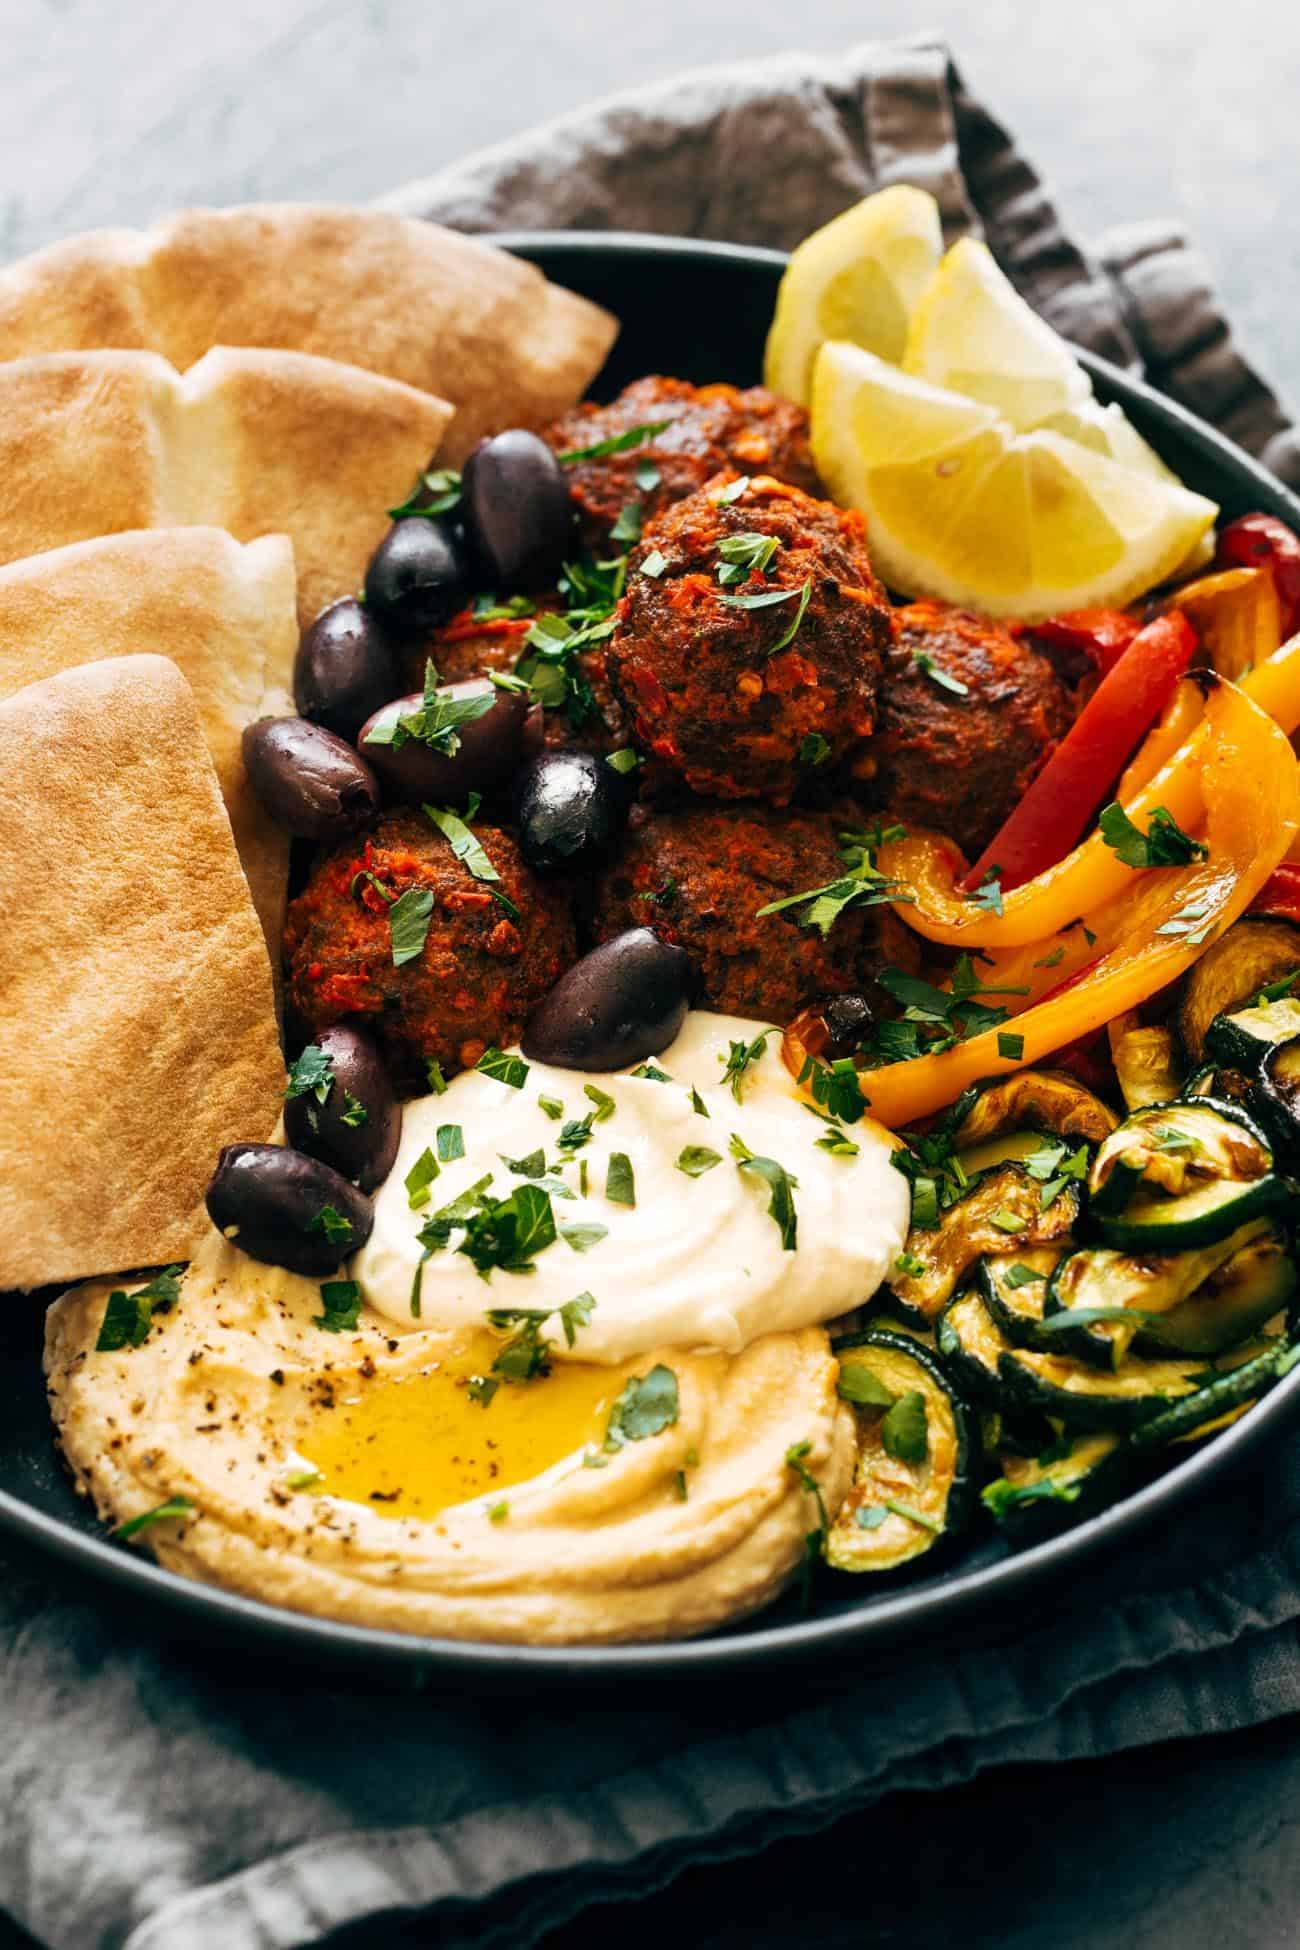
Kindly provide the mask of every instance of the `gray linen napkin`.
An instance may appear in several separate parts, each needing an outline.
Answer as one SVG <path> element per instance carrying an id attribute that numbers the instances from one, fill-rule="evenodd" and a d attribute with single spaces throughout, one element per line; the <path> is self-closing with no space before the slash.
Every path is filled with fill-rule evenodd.
<path id="1" fill-rule="evenodd" d="M 677 1696 L 632 1691 L 468 1696 L 463 1684 L 403 1697 L 237 1651 L 224 1656 L 189 1642 L 168 1618 L 142 1620 L 11 1544 L 0 1556 L 0 1898 L 34 1935 L 61 1950 L 289 1950 L 374 1918 L 386 1944 L 414 1914 L 448 1950 L 523 1949 L 590 1901 L 652 1891 L 690 1862 L 725 1860 L 825 1824 L 894 1790 L 949 1786 L 995 1764 L 1096 1756 L 1147 1742 L 1242 1727 L 1300 1708 L 1300 1458 L 1275 1441 L 1240 1482 L 1107 1563 L 1089 1565 L 1081 1591 L 1039 1597 L 1017 1623 L 965 1627 L 941 1650 L 920 1646 Z M 862 48 L 829 63 L 794 57 L 693 77 L 577 115 L 388 200 L 469 228 L 614 224 L 787 244 L 872 186 L 904 177 L 935 189 L 953 231 L 981 225 L 1024 291 L 1076 339 L 1157 377 L 1296 480 L 1300 458 L 1278 401 L 1236 352 L 1203 267 L 1177 233 L 1157 227 L 1118 232 L 1092 260 L 1067 237 L 1035 175 L 991 117 L 967 97 L 943 47 L 929 41 Z M 1056 1835 L 1062 1879 L 1092 1877 L 1086 1822 Z M 1116 1941 L 1099 1891 L 1090 1945 Z M 894 1940 L 888 1918 L 863 1918 L 863 1943 Z M 1042 1941 L 1008 1922 L 1000 1950 Z"/>

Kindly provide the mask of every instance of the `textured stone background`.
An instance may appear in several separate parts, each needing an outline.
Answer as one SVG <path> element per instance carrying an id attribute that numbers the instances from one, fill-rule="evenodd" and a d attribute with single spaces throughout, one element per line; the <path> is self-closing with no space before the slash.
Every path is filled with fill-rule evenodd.
<path id="1" fill-rule="evenodd" d="M 365 196 L 601 93 L 694 64 L 935 28 L 948 35 L 972 87 L 1008 120 L 1057 186 L 1066 213 L 1084 235 L 1129 215 L 1176 215 L 1201 239 L 1255 356 L 1300 401 L 1300 223 L 1295 219 L 1300 87 L 1300 8 L 1284 0 L 1030 0 L 802 0 L 796 13 L 754 0 L 406 0 L 0 0 L 0 258 L 92 224 L 142 222 L 182 201 Z M 815 1842 L 787 1842 L 756 1863 L 696 1872 L 655 1902 L 595 1912 L 555 1940 L 554 1950 L 657 1941 L 760 1950 L 967 1943 L 972 1949 L 1203 1950 L 1228 1942 L 1265 1950 L 1299 1941 L 1300 1851 L 1293 1814 L 1300 1777 L 1295 1725 L 1267 1729 L 1058 1771 L 1039 1768 L 982 1780 L 945 1798 L 895 1801 Z"/>

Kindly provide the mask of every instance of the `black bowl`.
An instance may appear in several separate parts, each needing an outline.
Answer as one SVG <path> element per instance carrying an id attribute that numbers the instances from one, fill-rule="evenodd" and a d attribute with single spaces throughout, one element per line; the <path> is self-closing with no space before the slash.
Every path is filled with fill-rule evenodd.
<path id="1" fill-rule="evenodd" d="M 754 1618 L 704 1639 L 663 1646 L 540 1649 L 403 1636 L 300 1615 L 179 1578 L 107 1538 L 88 1507 L 74 1496 L 55 1454 L 39 1363 L 41 1308 L 11 1301 L 0 1339 L 0 1525 L 134 1596 L 142 1620 L 156 1636 L 161 1615 L 170 1614 L 178 1630 L 284 1650 L 298 1662 L 358 1661 L 370 1678 L 384 1672 L 401 1683 L 423 1683 L 458 1674 L 496 1688 L 514 1681 L 718 1681 L 727 1673 L 751 1677 L 756 1666 L 855 1656 L 905 1631 L 909 1642 L 951 1635 L 959 1617 L 969 1637 L 971 1612 L 1022 1607 L 1028 1589 L 1071 1575 L 1084 1558 L 1134 1537 L 1143 1527 L 1170 1518 L 1191 1497 L 1203 1497 L 1267 1435 L 1287 1424 L 1300 1400 L 1299 1368 L 1251 1413 L 1143 1488 L 1085 1523 L 1015 1553 L 996 1537 L 975 1544 L 948 1567 L 886 1590 L 837 1585 L 807 1618 L 792 1594 Z M 625 324 L 594 392 L 607 397 L 633 378 L 655 371 L 698 381 L 758 382 L 764 344 L 784 256 L 765 250 L 631 234 L 507 234 L 499 240 L 563 284 L 607 305 Z M 1102 401 L 1117 400 L 1141 433 L 1189 485 L 1219 501 L 1227 518 L 1258 508 L 1300 530 L 1300 502 L 1256 463 L 1204 423 L 1101 360 L 1080 354 Z"/>

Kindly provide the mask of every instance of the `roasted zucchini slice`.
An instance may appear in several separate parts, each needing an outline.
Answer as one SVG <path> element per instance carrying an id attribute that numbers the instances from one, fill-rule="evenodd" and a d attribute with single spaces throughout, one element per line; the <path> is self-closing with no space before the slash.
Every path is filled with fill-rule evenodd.
<path id="1" fill-rule="evenodd" d="M 1178 1014 L 1178 1025 L 1189 1063 L 1195 1068 L 1205 1060 L 1206 1034 L 1215 1018 L 1245 1008 L 1262 990 L 1300 969 L 1300 926 L 1281 917 L 1247 916 L 1235 923 L 1220 939 L 1211 945 L 1188 973 Z"/>
<path id="2" fill-rule="evenodd" d="M 1287 1193 L 1272 1171 L 1272 1154 L 1259 1128 L 1239 1105 L 1199 1096 L 1131 1114 L 1098 1151 L 1089 1178 L 1089 1216 L 1105 1243 L 1121 1250 L 1174 1252 L 1213 1244 L 1252 1219 L 1278 1210 Z"/>
<path id="3" fill-rule="evenodd" d="M 1248 1101 L 1288 1166 L 1294 1171 L 1300 1171 L 1300 1034 L 1270 1050 L 1265 1058 Z"/>
<path id="4" fill-rule="evenodd" d="M 1207 1380 L 1216 1378 L 1202 1356 L 1141 1357 L 1131 1354 L 1111 1373 L 1086 1363 L 1029 1350 L 1009 1348 L 999 1357 L 998 1374 L 1009 1395 L 1026 1407 L 1036 1408 L 1069 1427 L 1131 1431 L 1162 1413 L 1167 1405 L 1206 1388 Z M 1224 1369 L 1237 1366 L 1261 1350 L 1256 1342 L 1221 1358 Z"/>
<path id="5" fill-rule="evenodd" d="M 853 1483 L 825 1539 L 825 1558 L 834 1568 L 855 1573 L 895 1571 L 961 1531 L 969 1520 L 980 1453 L 979 1426 L 950 1382 L 942 1363 L 913 1337 L 873 1326 L 840 1342 L 840 1395 L 853 1405 L 858 1426 L 858 1454 Z"/>
<path id="6" fill-rule="evenodd" d="M 1065 1183 L 1045 1210 L 1042 1203 L 1043 1185 L 1019 1165 L 1011 1162 L 986 1173 L 959 1202 L 942 1213 L 937 1229 L 911 1228 L 905 1258 L 911 1271 L 896 1270 L 882 1304 L 888 1308 L 891 1296 L 902 1308 L 932 1322 L 982 1255 L 1069 1239 L 1080 1210 L 1080 1186 L 1074 1182 Z"/>
<path id="7" fill-rule="evenodd" d="M 1199 1097 L 1209 1097 L 1223 1102 L 1245 1103 L 1250 1089 L 1250 1078 L 1239 1071 L 1211 1063 L 1204 1064 L 1189 1077 L 1181 1093 L 1182 1098 L 1189 1101 Z"/>
<path id="8" fill-rule="evenodd" d="M 976 1286 L 998 1330 L 1014 1345 L 1037 1347 L 1042 1345 L 1041 1329 L 1046 1307 L 1049 1280 L 1063 1255 L 1063 1247 L 1059 1245 L 1027 1248 L 1024 1252 L 986 1255 L 976 1267 Z"/>
<path id="9" fill-rule="evenodd" d="M 1278 1297 L 1280 1282 L 1272 1263 L 1265 1275 L 1255 1254 L 1253 1279 L 1241 1267 L 1236 1278 L 1223 1282 L 1217 1278 L 1243 1249 L 1259 1240 L 1276 1239 L 1285 1266 L 1285 1245 L 1267 1221 L 1254 1221 L 1209 1247 L 1170 1254 L 1127 1255 L 1110 1248 L 1083 1248 L 1060 1259 L 1047 1285 L 1043 1319 L 1027 1344 L 1114 1369 L 1136 1344 L 1142 1352 L 1218 1353 L 1246 1339 L 1285 1302 L 1285 1291 Z"/>
<path id="10" fill-rule="evenodd" d="M 1134 1471 L 1135 1457 L 1123 1437 L 1111 1432 L 1096 1432 L 1064 1438 L 1035 1459 L 1002 1453 L 1002 1476 L 984 1487 L 981 1501 L 1001 1527 L 1013 1530 L 1062 1516 L 1078 1517 L 1104 1506 L 1121 1491 Z"/>
<path id="11" fill-rule="evenodd" d="M 1180 1087 L 1173 1032 L 1164 1024 L 1143 1025 L 1136 1011 L 1131 1011 L 1107 1025 L 1110 1053 L 1126 1108 L 1130 1112 L 1168 1101 L 1179 1094 Z"/>
<path id="12" fill-rule="evenodd" d="M 1092 1144 L 1100 1143 L 1116 1126 L 1116 1116 L 1106 1105 L 1071 1076 L 1063 1072 L 1030 1069 L 987 1084 L 974 1086 L 960 1097 L 955 1108 L 957 1120 L 949 1138 L 953 1149 L 959 1151 L 1017 1131 L 1029 1131 Z"/>
<path id="13" fill-rule="evenodd" d="M 1300 1362 L 1300 1344 L 1280 1337 L 1272 1345 L 1253 1344 L 1248 1357 L 1228 1371 L 1210 1376 L 1198 1389 L 1145 1422 L 1130 1439 L 1137 1450 L 1148 1450 L 1213 1433 L 1263 1396 Z"/>
<path id="14" fill-rule="evenodd" d="M 1004 1409 L 1018 1415 L 1027 1405 L 1011 1399 L 998 1371 L 1001 1357 L 1013 1347 L 995 1323 L 980 1293 L 973 1287 L 954 1296 L 936 1322 L 936 1343 L 939 1353 L 954 1374 L 961 1390 L 972 1399 L 995 1409 Z M 1041 1408 L 1038 1403 L 1027 1404 L 1029 1412 Z"/>
<path id="15" fill-rule="evenodd" d="M 1215 1018 L 1207 1031 L 1205 1045 L 1207 1056 L 1218 1063 L 1254 1075 L 1274 1047 L 1300 1036 L 1300 997 L 1288 995 Z"/>

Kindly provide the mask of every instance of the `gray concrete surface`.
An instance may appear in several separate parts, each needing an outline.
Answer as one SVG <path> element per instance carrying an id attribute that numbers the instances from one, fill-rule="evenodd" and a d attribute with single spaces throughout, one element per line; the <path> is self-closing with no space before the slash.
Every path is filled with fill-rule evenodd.
<path id="1" fill-rule="evenodd" d="M 1300 224 L 1295 215 L 1300 87 L 1300 8 L 1286 0 L 858 0 L 802 0 L 797 8 L 734 0 L 195 0 L 0 0 L 0 258 L 96 223 L 142 222 L 180 202 L 278 196 L 363 197 L 601 93 L 702 63 L 936 28 L 948 35 L 973 87 L 1020 132 L 1083 235 L 1128 216 L 1177 216 L 1201 239 L 1259 362 L 1300 401 Z M 656 1941 L 780 1950 L 788 1945 L 1035 1946 L 1209 1950 L 1226 1940 L 1265 1950 L 1299 1940 L 1300 1845 L 1289 1813 L 1300 1783 L 1294 1725 L 1056 1772 L 1036 1770 L 850 1821 L 819 1842 L 788 1842 L 761 1863 L 701 1872 L 653 1902 L 594 1914 L 557 1939 L 555 1950 Z"/>
<path id="2" fill-rule="evenodd" d="M 0 0 L 0 257 L 94 224 L 143 221 L 180 202 L 274 196 L 363 197 L 601 93 L 703 63 L 747 58 L 797 45 L 819 50 L 933 27 L 949 37 L 973 87 L 1009 120 L 1058 186 L 1064 206 L 1084 234 L 1129 215 L 1177 215 L 1202 239 L 1260 360 L 1300 399 L 1300 226 L 1293 214 L 1300 149 L 1294 111 L 1300 92 L 1300 11 L 1291 0 L 864 0 L 801 0 L 797 8 L 750 0 L 256 0 Z"/>

